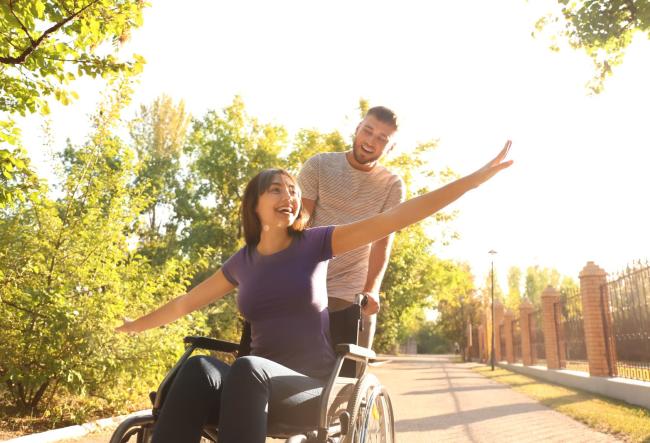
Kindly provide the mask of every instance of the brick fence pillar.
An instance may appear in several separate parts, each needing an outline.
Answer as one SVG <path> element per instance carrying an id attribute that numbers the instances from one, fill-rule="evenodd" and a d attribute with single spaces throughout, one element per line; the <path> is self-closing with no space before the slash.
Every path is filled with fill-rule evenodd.
<path id="1" fill-rule="evenodd" d="M 494 329 L 493 333 L 495 334 L 494 338 L 495 354 L 495 362 L 498 362 L 504 360 L 505 349 L 501 349 L 501 340 L 500 340 L 502 324 L 503 324 L 504 310 L 504 305 L 497 300 L 494 305 Z"/>
<path id="2" fill-rule="evenodd" d="M 507 310 L 504 314 L 504 318 L 503 323 L 505 338 L 505 357 L 506 361 L 510 364 L 514 363 L 514 358 L 513 335 L 513 321 L 514 315 L 511 310 Z"/>
<path id="3" fill-rule="evenodd" d="M 608 335 L 607 331 L 611 331 L 611 315 L 609 311 L 608 295 L 606 288 L 606 272 L 593 262 L 588 262 L 579 275 L 580 279 L 580 287 L 583 311 L 584 329 L 589 372 L 591 376 L 610 376 L 616 374 L 616 366 L 614 360 L 613 340 Z M 603 312 L 602 305 L 608 308 Z M 601 295 L 601 289 L 604 285 L 604 291 Z M 608 353 L 611 358 L 608 360 Z"/>
<path id="4" fill-rule="evenodd" d="M 521 343 L 522 363 L 529 366 L 533 364 L 531 347 L 530 326 L 530 317 L 533 311 L 533 305 L 526 297 L 520 305 L 520 323 Z"/>
<path id="5" fill-rule="evenodd" d="M 471 360 L 472 335 L 472 329 L 473 327 L 471 322 L 468 322 L 465 329 L 465 346 L 463 350 L 463 360 L 466 361 Z"/>
<path id="6" fill-rule="evenodd" d="M 560 359 L 559 338 L 558 329 L 555 323 L 560 319 L 556 319 L 556 305 L 560 300 L 560 295 L 558 291 L 551 286 L 547 286 L 541 295 L 542 309 L 542 328 L 544 336 L 544 340 L 546 359 L 548 369 L 561 369 Z"/>
<path id="7" fill-rule="evenodd" d="M 485 362 L 485 325 L 481 324 L 478 328 L 478 360 L 482 362 Z"/>
<path id="8" fill-rule="evenodd" d="M 492 310 L 491 305 L 487 305 L 484 310 L 484 315 L 485 323 L 484 321 L 485 331 L 485 343 L 486 361 L 488 364 L 491 360 L 492 350 L 492 324 L 493 326 L 492 317 Z"/>

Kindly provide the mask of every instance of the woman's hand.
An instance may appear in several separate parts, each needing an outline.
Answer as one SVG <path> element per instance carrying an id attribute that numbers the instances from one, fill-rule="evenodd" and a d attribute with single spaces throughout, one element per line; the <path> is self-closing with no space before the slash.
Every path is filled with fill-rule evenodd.
<path id="1" fill-rule="evenodd" d="M 123 317 L 123 325 L 120 326 L 116 328 L 115 329 L 116 332 L 129 333 L 139 332 L 133 329 L 133 325 L 134 321 L 125 317 L 124 319 Z"/>
<path id="2" fill-rule="evenodd" d="M 508 140 L 499 154 L 493 159 L 481 168 L 473 173 L 469 176 L 475 187 L 477 187 L 491 178 L 500 171 L 510 166 L 513 162 L 512 160 L 504 161 L 508 153 L 512 143 L 511 140 Z"/>

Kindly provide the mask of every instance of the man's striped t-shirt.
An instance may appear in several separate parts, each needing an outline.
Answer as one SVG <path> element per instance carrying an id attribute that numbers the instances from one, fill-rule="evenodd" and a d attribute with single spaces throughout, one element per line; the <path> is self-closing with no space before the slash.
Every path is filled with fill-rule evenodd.
<path id="1" fill-rule="evenodd" d="M 403 182 L 400 177 L 378 164 L 369 171 L 361 171 L 354 168 L 349 164 L 345 152 L 335 152 L 318 154 L 307 160 L 298 177 L 298 182 L 301 188 L 303 197 L 315 201 L 314 211 L 311 215 L 311 226 L 340 225 L 360 220 L 388 210 L 403 201 L 405 192 Z M 328 296 L 354 302 L 354 295 L 362 291 L 367 278 L 370 244 L 331 259 L 328 268 L 327 286 Z"/>

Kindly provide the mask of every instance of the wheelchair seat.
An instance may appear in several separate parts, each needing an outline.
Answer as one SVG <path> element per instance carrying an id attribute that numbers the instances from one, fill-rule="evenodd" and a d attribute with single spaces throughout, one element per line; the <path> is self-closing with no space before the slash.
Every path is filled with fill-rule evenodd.
<path id="1" fill-rule="evenodd" d="M 394 443 L 394 423 L 392 407 L 388 393 L 375 376 L 367 372 L 368 361 L 375 356 L 374 352 L 358 346 L 358 337 L 362 322 L 359 303 L 340 311 L 330 312 L 330 333 L 337 357 L 335 366 L 323 391 L 318 423 L 298 427 L 279 422 L 268 422 L 267 436 L 271 438 L 284 439 L 286 443 L 320 442 L 325 443 L 359 443 L 369 441 L 387 443 Z M 237 357 L 248 355 L 250 351 L 251 334 L 250 325 L 245 321 L 239 344 L 206 337 L 185 337 L 186 351 L 165 377 L 156 392 L 151 394 L 153 406 L 151 414 L 129 418 L 120 424 L 111 438 L 110 443 L 125 443 L 129 442 L 146 443 L 151 441 L 153 427 L 171 382 L 183 364 L 197 348 L 233 354 Z M 203 442 L 216 442 L 218 437 L 218 427 L 208 424 L 203 427 Z"/>

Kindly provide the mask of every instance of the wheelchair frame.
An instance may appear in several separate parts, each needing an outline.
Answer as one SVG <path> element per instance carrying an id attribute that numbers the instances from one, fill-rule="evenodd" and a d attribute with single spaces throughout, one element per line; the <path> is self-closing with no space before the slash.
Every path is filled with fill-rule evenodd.
<path id="1" fill-rule="evenodd" d="M 358 345 L 358 335 L 361 325 L 359 304 L 355 304 L 343 310 L 330 313 L 330 329 L 337 356 L 334 368 L 322 392 L 318 428 L 297 428 L 270 422 L 267 437 L 285 439 L 285 443 L 364 443 L 368 442 L 395 443 L 393 410 L 388 393 L 373 374 L 367 373 L 368 361 L 376 356 L 374 352 Z M 250 326 L 247 322 L 239 344 L 206 337 L 189 336 L 184 339 L 187 347 L 184 353 L 164 378 L 156 392 L 150 394 L 153 404 L 152 413 L 128 418 L 118 426 L 109 443 L 126 443 L 135 435 L 137 443 L 150 443 L 154 425 L 168 389 L 180 368 L 196 349 L 201 349 L 234 354 L 239 357 L 250 353 Z M 218 436 L 218 428 L 206 424 L 203 429 L 203 437 L 216 443 Z M 372 428 L 376 428 L 378 439 L 369 439 Z"/>

